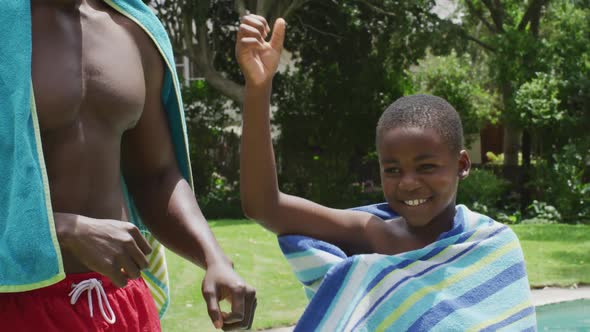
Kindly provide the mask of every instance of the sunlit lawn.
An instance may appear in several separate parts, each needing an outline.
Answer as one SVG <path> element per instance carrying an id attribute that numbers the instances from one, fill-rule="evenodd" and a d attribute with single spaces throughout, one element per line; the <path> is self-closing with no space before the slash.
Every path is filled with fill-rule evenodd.
<path id="1" fill-rule="evenodd" d="M 256 224 L 243 220 L 223 220 L 211 222 L 210 224 L 220 244 L 235 262 L 236 268 L 243 278 L 257 289 L 258 299 L 258 308 L 255 319 L 254 329 L 293 325 L 301 315 L 307 303 L 302 288 L 297 282 L 285 260 L 281 254 L 275 236 Z M 520 238 L 525 255 L 529 277 L 532 286 L 553 285 L 567 286 L 582 283 L 590 283 L 590 226 L 552 225 L 517 225 L 512 227 Z M 206 308 L 200 292 L 200 283 L 203 277 L 203 272 L 172 253 L 168 253 L 168 261 L 171 278 L 172 303 L 163 322 L 163 331 L 214 331 L 206 312 Z"/>
<path id="2" fill-rule="evenodd" d="M 265 230 L 260 226 L 244 220 L 224 220 L 211 222 L 211 227 L 222 247 L 234 262 L 236 269 L 245 280 L 257 289 L 258 304 L 254 325 L 254 329 L 262 329 L 271 327 L 292 325 L 300 317 L 307 302 L 302 288 L 295 278 L 287 262 L 282 257 L 275 235 Z M 215 331 L 207 315 L 206 308 L 200 292 L 200 285 L 204 272 L 169 252 L 167 256 L 171 280 L 172 303 L 163 321 L 163 331 Z"/>
<path id="3" fill-rule="evenodd" d="M 582 283 L 590 284 L 590 226 L 586 225 L 516 225 L 512 226 L 519 238 L 524 251 L 529 279 L 533 287 L 549 285 L 569 286 Z"/>

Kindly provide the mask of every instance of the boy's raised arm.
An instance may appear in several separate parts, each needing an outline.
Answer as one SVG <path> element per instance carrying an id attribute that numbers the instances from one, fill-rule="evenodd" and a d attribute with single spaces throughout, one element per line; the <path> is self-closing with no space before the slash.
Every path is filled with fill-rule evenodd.
<path id="1" fill-rule="evenodd" d="M 281 193 L 278 187 L 274 153 L 271 139 L 269 114 L 272 79 L 277 69 L 285 35 L 286 22 L 282 19 L 277 19 L 273 29 L 272 37 L 268 43 L 265 38 L 271 33 L 264 17 L 253 15 L 243 16 L 237 37 L 236 56 L 246 80 L 244 99 L 243 124 L 241 146 L 240 172 L 241 194 L 243 210 L 247 216 L 258 221 L 265 227 L 278 234 L 300 234 L 310 236 L 336 244 L 351 251 L 370 251 L 369 242 L 365 235 L 372 224 L 382 223 L 381 219 L 364 212 L 331 209 L 301 198 Z"/>

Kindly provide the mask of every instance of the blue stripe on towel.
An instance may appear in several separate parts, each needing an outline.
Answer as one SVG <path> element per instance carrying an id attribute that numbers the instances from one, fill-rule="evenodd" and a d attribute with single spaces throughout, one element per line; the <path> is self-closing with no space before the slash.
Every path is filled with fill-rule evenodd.
<path id="1" fill-rule="evenodd" d="M 323 278 L 328 271 L 332 266 L 330 265 L 325 265 L 318 267 L 304 270 L 300 272 L 296 272 L 297 277 L 304 285 L 308 286 L 312 284 L 316 281 Z"/>
<path id="2" fill-rule="evenodd" d="M 399 217 L 399 215 L 393 211 L 390 207 L 388 203 L 379 203 L 375 204 L 357 207 L 350 209 L 351 210 L 368 212 L 384 220 L 387 220 Z"/>
<path id="3" fill-rule="evenodd" d="M 359 294 L 359 300 L 366 296 L 369 292 L 391 272 L 398 269 L 402 269 L 415 262 L 412 260 L 403 260 L 400 264 L 385 268 L 369 284 L 363 292 Z M 430 271 L 438 266 L 454 259 L 460 255 L 456 255 L 447 261 L 437 265 L 434 265 L 426 269 L 415 275 L 407 276 L 394 285 L 392 291 L 398 286 L 411 278 L 420 276 Z M 385 294 L 378 299 L 377 299 L 369 310 L 357 323 L 353 328 L 357 328 L 359 324 L 371 314 L 387 296 L 389 294 Z M 435 248 L 424 255 L 418 260 L 426 260 L 431 258 L 438 254 L 446 248 L 442 247 L 440 248 Z M 347 318 L 345 325 L 349 324 Z M 465 252 L 469 251 L 468 247 Z"/>
<path id="4" fill-rule="evenodd" d="M 372 280 L 367 287 L 367 292 L 374 288 L 374 286 L 382 280 L 385 276 L 393 271 L 398 269 L 402 269 L 418 261 L 425 261 L 430 259 L 437 255 L 446 249 L 445 247 L 436 247 L 431 250 L 426 252 L 426 254 L 415 259 L 407 259 L 395 265 L 387 267 Z M 462 242 L 468 238 L 472 236 L 475 230 L 460 237 L 458 237 L 456 242 Z M 461 253 L 459 253 L 448 261 L 452 261 L 455 257 L 459 257 Z M 476 243 L 464 251 L 465 253 L 472 247 L 476 245 Z M 424 273 L 431 269 L 427 269 L 419 275 L 425 274 Z M 408 276 L 407 278 L 414 277 L 412 276 Z M 444 262 L 440 264 L 447 263 Z"/>
<path id="5" fill-rule="evenodd" d="M 332 273 L 325 277 L 330 280 L 329 283 L 326 283 L 326 287 L 321 287 L 314 296 L 322 297 L 335 298 L 342 289 L 342 285 L 346 285 L 346 280 L 349 276 L 349 272 L 354 266 L 355 261 L 348 261 L 337 266 L 335 270 L 330 272 Z M 301 324 L 297 324 L 293 332 L 300 332 L 315 331 L 325 313 L 324 311 L 306 310 L 300 320 Z M 329 308 L 325 311 L 328 312 Z"/>
<path id="6" fill-rule="evenodd" d="M 395 284 L 396 290 L 392 292 L 386 289 L 388 295 L 375 311 L 369 318 L 371 320 L 367 324 L 379 324 L 386 319 L 393 312 L 398 311 L 405 300 L 411 298 L 416 292 L 428 287 L 444 283 L 455 275 L 472 268 L 476 264 L 480 263 L 488 249 L 480 245 L 473 248 L 448 264 L 442 264 L 430 273 L 421 275 L 417 277 L 409 279 L 405 284 Z M 406 309 L 404 314 L 395 323 L 396 328 L 399 329 L 403 326 L 407 327 L 434 304 L 441 300 L 441 297 L 449 297 L 456 294 L 461 294 L 473 287 L 473 283 L 481 277 L 482 273 L 487 274 L 492 266 L 489 264 L 478 269 L 473 277 L 467 276 L 445 287 L 444 293 L 442 289 L 427 293 L 411 306 L 411 308 Z M 512 239 L 503 239 L 503 243 L 502 247 L 510 248 L 513 243 Z M 510 256 L 513 250 L 511 250 L 493 262 L 500 262 Z"/>
<path id="7" fill-rule="evenodd" d="M 310 249 L 324 251 L 340 257 L 346 258 L 348 256 L 341 249 L 336 246 L 326 242 L 299 235 L 285 235 L 278 238 L 279 245 L 283 253 L 291 258 L 297 257 L 299 255 L 307 255 L 304 249 Z"/>
<path id="8" fill-rule="evenodd" d="M 439 267 L 453 262 L 461 258 L 465 255 L 469 253 L 481 243 L 479 242 L 475 242 L 465 249 L 459 252 L 447 260 L 438 264 L 433 265 L 422 271 L 416 274 L 407 276 L 395 284 L 383 295 L 374 302 L 372 306 L 367 312 L 355 325 L 352 329 L 355 329 L 377 309 L 386 298 L 392 293 L 401 285 L 410 279 L 418 278 L 435 269 Z M 495 231 L 486 238 L 488 238 L 497 234 L 508 228 L 502 227 Z M 462 239 L 468 239 L 474 231 L 471 231 L 469 236 L 461 236 Z M 477 258 L 476 256 L 474 262 Z"/>
<path id="9" fill-rule="evenodd" d="M 473 306 L 525 276 L 526 276 L 523 263 L 518 262 L 503 271 L 499 274 L 490 279 L 457 298 L 447 300 L 440 302 L 424 314 L 410 326 L 409 331 L 424 330 L 435 325 L 449 315 L 459 309 Z"/>
<path id="10" fill-rule="evenodd" d="M 501 328 L 504 327 L 508 326 L 526 317 L 534 314 L 535 310 L 533 306 L 530 306 L 509 317 L 504 320 L 493 325 L 489 326 L 481 331 L 482 332 L 491 332 L 496 331 Z"/>

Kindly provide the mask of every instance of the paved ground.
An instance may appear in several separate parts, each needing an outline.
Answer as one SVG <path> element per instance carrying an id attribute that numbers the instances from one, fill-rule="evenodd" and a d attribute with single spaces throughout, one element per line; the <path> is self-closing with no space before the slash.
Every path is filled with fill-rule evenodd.
<path id="1" fill-rule="evenodd" d="M 533 303 L 537 306 L 553 303 L 583 299 L 590 299 L 590 286 L 582 286 L 584 287 L 572 288 L 556 288 L 548 287 L 541 289 L 536 289 L 532 290 L 532 295 Z M 265 330 L 267 332 L 289 332 L 293 331 L 293 327 L 284 327 L 280 328 Z"/>
<path id="2" fill-rule="evenodd" d="M 553 303 L 576 300 L 581 299 L 590 299 L 590 286 L 584 286 L 576 288 L 557 288 L 547 287 L 543 289 L 532 290 L 533 303 L 537 306 Z"/>

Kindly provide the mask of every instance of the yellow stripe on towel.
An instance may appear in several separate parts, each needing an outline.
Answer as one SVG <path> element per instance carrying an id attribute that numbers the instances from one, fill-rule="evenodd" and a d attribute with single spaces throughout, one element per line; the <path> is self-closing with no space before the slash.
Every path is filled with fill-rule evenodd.
<path id="1" fill-rule="evenodd" d="M 510 242 L 492 254 L 474 264 L 462 272 L 442 281 L 436 285 L 426 286 L 409 297 L 378 326 L 377 331 L 383 331 L 401 316 L 412 306 L 427 294 L 433 293 L 448 287 L 454 283 L 479 271 L 493 261 L 512 250 L 519 248 L 519 243 L 515 240 Z"/>

